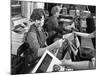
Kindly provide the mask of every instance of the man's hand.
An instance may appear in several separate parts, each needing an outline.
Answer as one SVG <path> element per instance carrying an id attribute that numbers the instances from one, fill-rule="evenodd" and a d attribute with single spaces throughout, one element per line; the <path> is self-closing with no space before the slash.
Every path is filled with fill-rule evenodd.
<path id="1" fill-rule="evenodd" d="M 58 40 L 56 41 L 59 47 L 62 47 L 62 45 L 65 40 L 63 39 Z"/>
<path id="2" fill-rule="evenodd" d="M 67 67 L 65 66 L 70 66 L 72 62 L 73 61 L 69 60 L 64 59 L 60 61 L 63 62 L 59 65 L 64 66 Z"/>
<path id="3" fill-rule="evenodd" d="M 62 47 L 62 45 L 65 40 L 63 39 L 62 39 L 55 41 L 56 48 L 57 47 L 59 48 Z"/>

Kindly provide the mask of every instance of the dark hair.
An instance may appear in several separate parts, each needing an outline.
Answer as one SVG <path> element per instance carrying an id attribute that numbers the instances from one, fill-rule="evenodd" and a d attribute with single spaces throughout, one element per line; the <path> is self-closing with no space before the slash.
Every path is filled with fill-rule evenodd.
<path id="1" fill-rule="evenodd" d="M 30 17 L 30 18 L 32 21 L 39 20 L 42 18 L 43 15 L 45 18 L 45 13 L 43 9 L 34 9 L 31 16 Z"/>

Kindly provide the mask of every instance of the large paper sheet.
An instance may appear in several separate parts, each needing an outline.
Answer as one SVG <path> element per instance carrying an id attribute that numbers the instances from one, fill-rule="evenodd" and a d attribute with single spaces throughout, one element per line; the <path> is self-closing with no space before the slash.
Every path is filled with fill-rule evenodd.
<path id="1" fill-rule="evenodd" d="M 66 39 L 70 41 L 74 40 L 74 35 L 71 33 L 63 35 L 63 39 Z"/>

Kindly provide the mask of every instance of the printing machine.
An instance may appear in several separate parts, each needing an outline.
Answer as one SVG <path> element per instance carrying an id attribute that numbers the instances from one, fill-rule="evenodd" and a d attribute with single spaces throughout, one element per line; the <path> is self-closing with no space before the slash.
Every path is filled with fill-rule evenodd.
<path id="1" fill-rule="evenodd" d="M 57 58 L 50 52 L 47 50 L 45 52 L 35 67 L 32 71 L 31 73 L 40 73 L 51 72 L 60 71 L 64 71 L 64 67 L 63 67 L 58 64 L 61 64 L 61 61 Z M 56 66 L 58 69 L 59 70 L 55 70 Z"/>
<path id="2" fill-rule="evenodd" d="M 57 49 L 52 51 L 51 52 L 47 50 L 45 52 L 39 61 L 36 65 L 34 69 L 30 72 L 33 73 L 39 73 L 52 72 L 58 72 L 65 71 L 68 70 L 66 71 L 70 70 L 74 70 L 70 68 L 68 69 L 67 69 L 64 67 L 60 66 L 61 62 L 62 61 L 57 58 L 58 50 L 60 49 Z M 72 41 L 74 38 L 72 33 L 70 33 L 63 36 L 64 39 L 69 39 L 67 40 Z M 67 52 L 66 51 L 66 53 L 63 59 L 66 59 L 67 55 L 66 56 Z M 71 46 L 72 45 L 68 46 L 72 48 L 70 49 L 73 49 L 74 50 Z M 76 51 L 77 53 L 76 49 L 74 52 Z M 70 61 L 72 60 L 70 59 L 69 59 Z"/>

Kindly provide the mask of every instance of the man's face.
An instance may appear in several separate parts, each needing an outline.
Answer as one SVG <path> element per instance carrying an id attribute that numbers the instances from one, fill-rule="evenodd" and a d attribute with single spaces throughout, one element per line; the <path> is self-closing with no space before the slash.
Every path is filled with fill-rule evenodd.
<path id="1" fill-rule="evenodd" d="M 56 12 L 56 16 L 58 17 L 59 16 L 59 12 Z"/>
<path id="2" fill-rule="evenodd" d="M 44 24 L 44 16 L 42 16 L 40 24 L 41 28 Z"/>
<path id="3" fill-rule="evenodd" d="M 42 16 L 41 20 L 36 20 L 35 24 L 36 24 L 37 27 L 42 27 L 44 24 L 44 16 Z"/>

